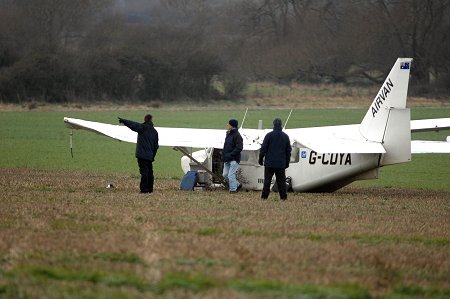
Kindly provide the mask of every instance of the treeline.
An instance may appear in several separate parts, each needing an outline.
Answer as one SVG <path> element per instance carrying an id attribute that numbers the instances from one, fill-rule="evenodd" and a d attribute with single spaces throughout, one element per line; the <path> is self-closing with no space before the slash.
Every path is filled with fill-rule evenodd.
<path id="1" fill-rule="evenodd" d="M 357 84 L 382 81 L 397 57 L 413 57 L 412 84 L 414 93 L 436 93 L 447 96 L 450 92 L 450 0 L 256 0 L 87 0 L 83 1 L 61 0 L 0 0 L 0 100 L 4 102 L 21 102 L 35 99 L 56 102 L 92 100 L 163 101 L 188 98 L 198 100 L 216 98 L 234 99 L 241 96 L 248 81 L 269 80 L 288 84 L 292 82 L 339 82 Z"/>

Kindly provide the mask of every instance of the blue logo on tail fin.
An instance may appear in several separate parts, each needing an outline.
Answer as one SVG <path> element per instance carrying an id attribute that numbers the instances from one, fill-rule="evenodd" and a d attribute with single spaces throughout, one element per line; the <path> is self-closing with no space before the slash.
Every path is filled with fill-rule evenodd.
<path id="1" fill-rule="evenodd" d="M 400 66 L 400 69 L 405 69 L 403 70 L 410 69 L 410 63 L 408 62 L 402 62 Z"/>

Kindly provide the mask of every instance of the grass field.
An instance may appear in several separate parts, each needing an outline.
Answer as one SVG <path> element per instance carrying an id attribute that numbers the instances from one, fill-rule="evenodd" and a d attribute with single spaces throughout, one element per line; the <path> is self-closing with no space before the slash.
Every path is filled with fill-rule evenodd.
<path id="1" fill-rule="evenodd" d="M 95 174 L 75 171 L 16 169 L 0 170 L 0 185 L 2 189 L 0 217 L 0 298 L 187 298 L 191 297 L 210 298 L 440 298 L 450 297 L 450 258 L 449 207 L 450 191 L 432 191 L 391 188 L 348 187 L 332 194 L 290 194 L 287 203 L 272 199 L 266 202 L 258 201 L 259 192 L 246 192 L 231 196 L 226 192 L 183 192 L 178 190 L 178 180 L 156 180 L 156 193 L 149 195 L 136 194 L 138 179 L 123 175 Z M 120 188 L 106 189 L 104 184 L 113 180 Z"/>
<path id="2" fill-rule="evenodd" d="M 0 112 L 0 298 L 269 298 L 450 298 L 450 157 L 446 155 L 415 155 L 411 163 L 383 168 L 379 180 L 357 183 L 331 194 L 289 194 L 288 202 L 279 202 L 273 193 L 269 201 L 261 203 L 258 192 L 246 192 L 231 196 L 226 192 L 183 192 L 177 189 L 181 173 L 178 153 L 170 149 L 161 149 L 155 162 L 156 192 L 150 195 L 138 195 L 138 176 L 133 144 L 121 143 L 88 132 L 74 131 L 74 159 L 69 154 L 69 131 L 63 125 L 63 116 L 117 123 L 117 116 L 139 120 L 145 111 L 42 111 Z M 241 119 L 244 111 L 203 109 L 186 111 L 161 109 L 153 112 L 156 125 L 161 126 L 223 128 L 229 118 Z M 362 119 L 366 109 L 323 109 L 319 110 L 295 110 L 288 126 L 293 127 L 357 123 Z M 274 117 L 287 118 L 288 109 L 250 111 L 246 121 L 247 127 L 255 127 L 259 118 L 269 125 Z M 412 119 L 450 116 L 450 108 L 417 108 L 412 110 Z M 446 133 L 421 133 L 413 137 L 444 140 Z M 113 183 L 117 188 L 105 189 L 107 183 Z"/>

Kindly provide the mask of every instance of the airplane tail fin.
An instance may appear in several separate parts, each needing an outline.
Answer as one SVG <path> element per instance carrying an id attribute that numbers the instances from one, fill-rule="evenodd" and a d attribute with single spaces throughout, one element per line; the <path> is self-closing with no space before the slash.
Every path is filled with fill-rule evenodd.
<path id="1" fill-rule="evenodd" d="M 412 58 L 398 58 L 395 64 L 375 97 L 360 126 L 360 132 L 367 140 L 382 143 L 386 151 L 382 161 L 382 165 L 386 165 L 406 162 L 411 160 L 411 141 L 410 118 L 410 112 L 406 105 L 409 77 Z"/>

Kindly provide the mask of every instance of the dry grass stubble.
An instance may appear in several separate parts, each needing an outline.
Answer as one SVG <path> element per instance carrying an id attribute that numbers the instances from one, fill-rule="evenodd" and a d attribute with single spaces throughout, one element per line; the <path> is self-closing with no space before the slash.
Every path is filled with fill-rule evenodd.
<path id="1" fill-rule="evenodd" d="M 29 276 L 39 269 L 69 269 L 83 272 L 124 273 L 148 284 L 156 285 L 172 273 L 210 277 L 215 283 L 201 292 L 206 297 L 219 297 L 236 293 L 235 289 L 227 287 L 233 281 L 270 281 L 289 286 L 314 285 L 329 287 L 335 286 L 354 285 L 367 290 L 372 297 L 384 296 L 403 288 L 414 287 L 448 294 L 450 286 L 450 205 L 450 192 L 391 189 L 375 189 L 348 187 L 332 194 L 289 194 L 288 202 L 280 202 L 274 193 L 267 202 L 260 201 L 258 192 L 244 192 L 233 196 L 223 191 L 205 192 L 185 192 L 178 190 L 178 181 L 157 180 L 155 193 L 148 195 L 138 194 L 138 179 L 120 176 L 71 172 L 22 169 L 0 169 L 0 256 L 0 298 L 2 288 L 7 293 L 11 284 L 20 286 L 26 294 L 36 292 L 37 284 Z M 139 295 L 150 291 L 127 279 L 125 287 Z M 105 283 L 81 281 L 84 286 L 99 292 Z M 73 283 L 67 276 L 45 280 L 50 284 L 66 279 Z M 182 286 L 162 291 L 177 294 Z M 112 182 L 117 188 L 105 189 L 106 185 Z"/>

